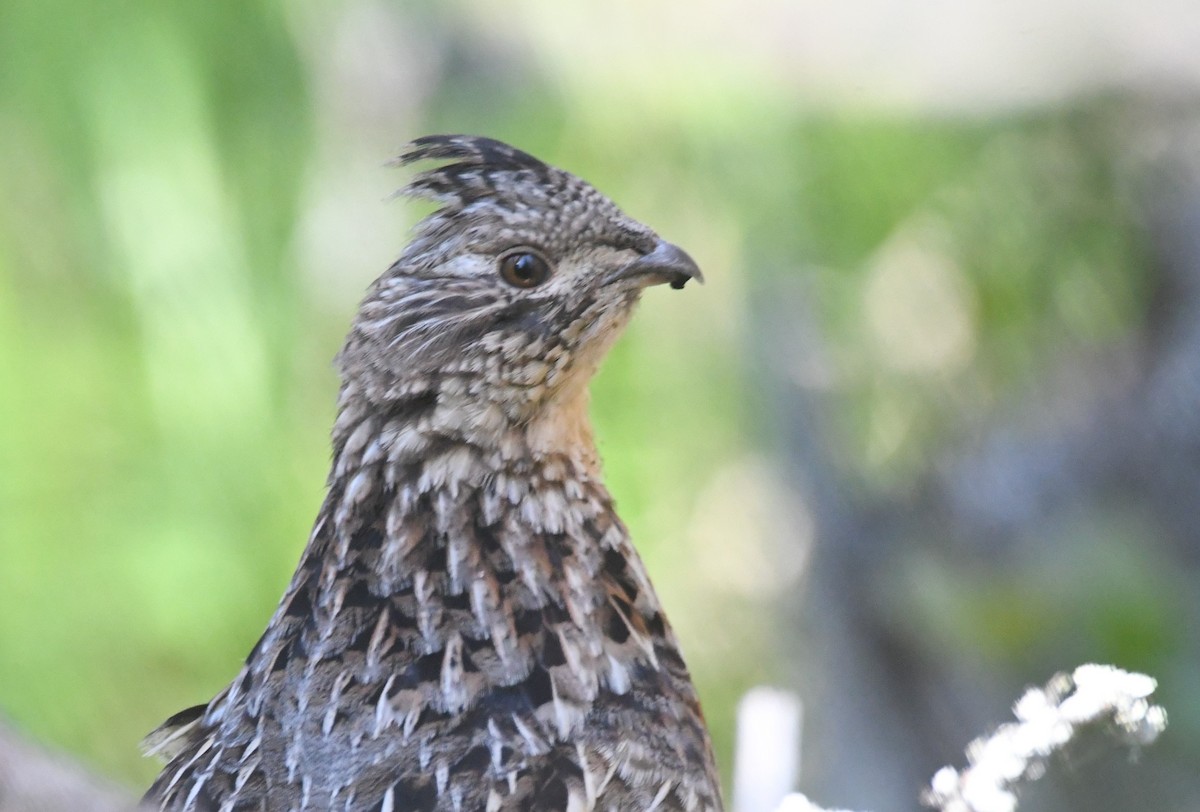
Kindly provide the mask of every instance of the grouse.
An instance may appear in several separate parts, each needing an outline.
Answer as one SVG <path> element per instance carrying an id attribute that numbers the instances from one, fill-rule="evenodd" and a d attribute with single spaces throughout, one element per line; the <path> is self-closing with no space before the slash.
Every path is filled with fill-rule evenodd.
<path id="1" fill-rule="evenodd" d="M 146 739 L 145 749 L 168 763 L 143 800 L 149 808 L 179 812 L 342 810 L 348 812 L 662 810 L 721 811 L 722 805 L 709 734 L 676 638 L 605 486 L 587 413 L 587 385 L 647 286 L 702 279 L 687 253 L 627 216 L 590 184 L 510 146 L 488 138 L 441 134 L 412 141 L 398 162 L 437 161 L 408 184 L 405 194 L 437 203 L 398 260 L 370 287 L 337 360 L 341 380 L 328 490 L 306 548 L 281 602 L 237 677 L 211 701 L 173 716 Z"/>

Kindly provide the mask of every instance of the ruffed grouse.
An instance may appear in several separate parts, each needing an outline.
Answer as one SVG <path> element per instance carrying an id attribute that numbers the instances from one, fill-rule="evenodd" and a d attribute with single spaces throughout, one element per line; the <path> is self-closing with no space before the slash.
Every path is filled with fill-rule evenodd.
<path id="1" fill-rule="evenodd" d="M 415 176 L 405 193 L 442 205 L 417 226 L 412 243 L 368 292 L 337 361 L 342 376 L 327 496 L 287 593 L 236 679 L 209 703 L 177 714 L 147 738 L 146 750 L 169 760 L 144 802 L 161 810 L 376 810 L 380 812 L 534 810 L 720 810 L 722 806 L 710 742 L 693 685 L 652 586 L 603 485 L 587 413 L 587 383 L 628 320 L 644 288 L 664 282 L 678 288 L 701 273 L 688 255 L 630 218 L 588 183 L 495 140 L 461 136 L 432 136 L 414 141 L 399 162 L 435 159 L 444 163 Z"/>

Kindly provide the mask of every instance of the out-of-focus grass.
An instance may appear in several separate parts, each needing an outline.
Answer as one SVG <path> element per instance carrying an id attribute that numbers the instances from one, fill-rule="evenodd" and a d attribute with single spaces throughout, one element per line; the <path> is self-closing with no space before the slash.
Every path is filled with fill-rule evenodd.
<path id="1" fill-rule="evenodd" d="M 1141 294 L 1128 214 L 1094 126 L 1105 110 L 967 123 L 806 112 L 781 87 L 677 76 L 671 98 L 615 93 L 601 63 L 559 71 L 534 38 L 515 44 L 488 40 L 459 6 L 367 12 L 420 48 L 392 55 L 409 67 L 369 93 L 353 77 L 388 74 L 334 24 L 356 7 L 230 2 L 165 6 L 10 0 L 0 9 L 0 708 L 38 736 L 83 754 L 104 771 L 139 784 L 156 770 L 136 753 L 136 740 L 175 709 L 207 699 L 235 674 L 286 583 L 321 497 L 336 381 L 329 365 L 360 291 L 401 244 L 408 210 L 384 204 L 382 190 L 402 180 L 381 167 L 391 148 L 428 130 L 480 132 L 508 139 L 584 176 L 701 260 L 710 284 L 678 294 L 655 290 L 596 382 L 594 411 L 610 482 L 689 653 L 728 770 L 734 701 L 743 689 L 778 674 L 769 604 L 790 582 L 755 591 L 740 574 L 698 564 L 693 518 L 764 437 L 755 422 L 766 410 L 746 371 L 752 287 L 785 278 L 803 279 L 827 340 L 849 470 L 881 487 L 905 480 L 949 434 L 947 416 L 967 399 L 982 411 L 1031 375 L 1051 347 L 1108 340 L 1128 328 Z M 763 537 L 730 533 L 731 567 L 762 556 Z M 958 326 L 909 347 L 906 327 L 932 319 Z M 787 360 L 794 347 L 761 350 Z M 929 296 L 896 299 L 915 285 Z"/>
<path id="2" fill-rule="evenodd" d="M 4 5 L 0 51 L 0 481 L 0 708 L 40 736 L 84 753 L 106 772 L 143 782 L 154 768 L 137 756 L 135 742 L 170 707 L 202 700 L 232 674 L 261 627 L 318 502 L 331 386 L 324 357 L 312 355 L 303 292 L 286 258 L 312 133 L 302 67 L 277 12 L 238 4 L 173 9 L 13 2 Z"/>

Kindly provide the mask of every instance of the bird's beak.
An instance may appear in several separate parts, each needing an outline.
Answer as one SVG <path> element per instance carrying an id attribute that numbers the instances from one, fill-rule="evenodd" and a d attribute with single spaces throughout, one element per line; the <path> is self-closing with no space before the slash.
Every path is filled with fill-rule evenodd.
<path id="1" fill-rule="evenodd" d="M 649 253 L 629 263 L 614 274 L 613 279 L 637 279 L 642 286 L 669 283 L 673 289 L 682 289 L 688 280 L 694 279 L 699 283 L 703 284 L 703 275 L 695 262 L 684 250 L 673 244 L 660 239 L 654 249 Z"/>

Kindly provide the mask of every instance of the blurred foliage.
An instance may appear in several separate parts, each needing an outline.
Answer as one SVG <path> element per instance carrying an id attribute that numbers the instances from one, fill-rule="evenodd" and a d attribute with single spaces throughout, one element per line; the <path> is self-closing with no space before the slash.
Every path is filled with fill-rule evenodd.
<path id="1" fill-rule="evenodd" d="M 136 740 L 173 711 L 210 698 L 235 672 L 283 591 L 320 500 L 336 382 L 329 365 L 360 293 L 404 243 L 404 225 L 419 213 L 383 200 L 403 179 L 382 165 L 405 140 L 432 131 L 479 132 L 506 139 L 585 177 L 699 258 L 711 284 L 676 295 L 654 290 L 594 387 L 594 410 L 611 484 L 688 650 L 728 771 L 735 700 L 749 686 L 780 674 L 769 606 L 794 580 L 759 589 L 737 573 L 770 540 L 734 531 L 706 546 L 691 543 L 718 519 L 748 509 L 721 472 L 741 471 L 769 439 L 756 422 L 766 409 L 749 373 L 754 291 L 800 283 L 824 337 L 814 384 L 836 393 L 840 462 L 866 490 L 900 488 L 967 429 L 956 415 L 987 413 L 1026 385 L 1053 355 L 1121 340 L 1145 308 L 1139 241 L 1114 152 L 1122 113 L 1111 103 L 992 119 L 960 120 L 806 108 L 783 85 L 666 70 L 643 85 L 620 85 L 600 62 L 566 65 L 536 39 L 497 33 L 473 4 L 152 3 L 7 0 L 0 7 L 0 712 L 133 784 L 144 784 L 157 768 L 137 755 Z M 947 638 L 999 651 L 1025 649 L 1016 610 L 1059 616 L 1062 606 L 1019 607 L 997 587 L 970 615 L 960 611 L 971 595 L 929 592 L 925 608 Z M 1128 625 L 1162 627 L 1171 603 L 1144 601 L 1155 580 L 1121 580 L 1125 602 L 1143 609 L 1089 617 L 1092 635 L 1139 659 Z M 797 348 L 774 348 L 786 364 Z M 938 328 L 913 339 L 913 325 Z"/>

